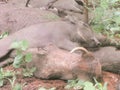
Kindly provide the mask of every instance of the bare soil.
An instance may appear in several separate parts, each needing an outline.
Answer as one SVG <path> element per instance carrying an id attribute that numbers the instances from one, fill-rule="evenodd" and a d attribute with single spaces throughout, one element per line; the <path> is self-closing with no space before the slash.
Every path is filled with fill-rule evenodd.
<path id="1" fill-rule="evenodd" d="M 25 84 L 23 87 L 23 90 L 37 90 L 41 87 L 46 87 L 44 88 L 49 89 L 55 87 L 56 89 L 57 90 L 67 90 L 63 88 L 67 85 L 67 81 L 59 80 L 43 80 L 33 77 L 25 77 L 27 78 L 20 76 L 18 76 L 16 80 L 16 83 Z M 114 74 L 109 72 L 103 72 L 103 83 L 107 82 L 108 84 L 108 88 L 107 86 L 108 90 L 116 90 L 116 88 L 115 88 L 117 84 L 119 79 L 119 75 Z M 6 81 L 3 87 L 0 87 L 0 90 L 11 90 L 11 86 L 9 82 L 10 81 Z M 8 66 L 3 69 L 5 70 L 13 70 L 13 67 L 12 66 Z M 17 69 L 18 72 L 18 70 L 20 71 L 21 69 Z M 73 90 L 75 89 L 70 89 Z"/>

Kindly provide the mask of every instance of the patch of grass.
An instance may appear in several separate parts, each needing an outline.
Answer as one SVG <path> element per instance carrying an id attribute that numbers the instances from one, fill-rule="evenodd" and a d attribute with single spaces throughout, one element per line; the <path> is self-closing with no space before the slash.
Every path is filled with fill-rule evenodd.
<path id="1" fill-rule="evenodd" d="M 120 8 L 118 7 L 114 7 L 120 5 L 120 0 L 99 0 L 99 2 L 98 2 L 96 7 L 94 7 L 93 14 L 94 12 L 94 17 L 91 22 L 92 27 L 95 31 L 103 33 L 107 33 L 108 36 L 114 35 L 117 33 L 115 32 L 120 32 Z"/>

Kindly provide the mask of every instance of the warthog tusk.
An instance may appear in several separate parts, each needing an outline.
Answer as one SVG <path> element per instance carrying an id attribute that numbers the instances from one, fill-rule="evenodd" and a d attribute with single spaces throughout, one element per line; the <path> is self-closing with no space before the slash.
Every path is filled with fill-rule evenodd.
<path id="1" fill-rule="evenodd" d="M 73 48 L 70 52 L 71 53 L 75 52 L 77 50 L 81 50 L 85 52 L 85 53 L 89 53 L 89 52 L 86 48 L 82 47 L 77 47 Z"/>

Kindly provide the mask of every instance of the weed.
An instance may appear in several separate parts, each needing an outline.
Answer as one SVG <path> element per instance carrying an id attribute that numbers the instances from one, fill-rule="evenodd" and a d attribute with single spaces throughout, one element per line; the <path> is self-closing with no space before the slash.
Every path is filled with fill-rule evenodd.
<path id="1" fill-rule="evenodd" d="M 7 78 L 11 85 L 11 90 L 22 90 L 22 89 L 25 84 L 26 83 L 22 84 L 16 83 L 15 84 L 16 78 L 15 74 L 12 79 Z"/>
<path id="2" fill-rule="evenodd" d="M 12 77 L 14 74 L 14 72 L 9 70 L 5 71 L 4 72 L 3 68 L 0 68 L 0 87 L 3 86 L 4 82 L 4 80 L 10 78 L 8 77 Z"/>
<path id="3" fill-rule="evenodd" d="M 30 53 L 25 53 L 25 52 L 28 48 L 28 42 L 25 40 L 21 41 L 19 41 L 12 43 L 11 47 L 15 49 L 16 51 L 16 55 L 14 59 L 13 66 L 13 67 L 18 68 L 22 68 L 23 70 L 23 72 L 22 72 L 24 76 L 29 76 L 29 77 L 33 75 L 33 73 L 35 70 L 35 68 L 34 67 L 30 69 L 31 68 L 27 68 L 25 64 L 29 62 L 31 62 L 32 58 L 32 54 Z"/>
<path id="4" fill-rule="evenodd" d="M 91 23 L 94 30 L 100 32 L 104 33 L 109 32 L 109 35 L 108 36 L 116 34 L 117 31 L 120 31 L 120 8 L 113 7 L 116 5 L 116 6 L 120 3 L 116 3 L 119 1 L 120 1 L 120 0 L 99 0 L 99 5 L 98 3 L 97 7 L 94 8 L 94 12 L 92 13 L 94 13 L 94 17 Z"/>
<path id="5" fill-rule="evenodd" d="M 77 80 L 68 80 L 68 84 L 65 88 L 65 89 L 69 89 L 68 90 L 72 88 L 75 90 L 82 90 L 80 89 L 85 90 L 107 90 L 107 83 L 106 83 L 103 85 L 100 83 L 95 79 L 93 80 L 95 80 L 95 84 L 91 83 L 93 82 L 88 81 L 84 81 L 76 79 Z"/>

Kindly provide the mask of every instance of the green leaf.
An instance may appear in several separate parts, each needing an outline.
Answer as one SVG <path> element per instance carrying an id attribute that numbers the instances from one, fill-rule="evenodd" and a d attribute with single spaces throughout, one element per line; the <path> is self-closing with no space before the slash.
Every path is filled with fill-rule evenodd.
<path id="1" fill-rule="evenodd" d="M 15 83 L 15 87 L 14 85 L 13 90 L 22 90 L 22 85 L 17 83 L 16 85 Z"/>
<path id="2" fill-rule="evenodd" d="M 86 81 L 84 84 L 84 90 L 95 90 L 95 86 L 94 88 L 93 83 Z"/>
<path id="3" fill-rule="evenodd" d="M 28 77 L 34 76 L 33 75 L 33 74 L 36 70 L 36 68 L 34 67 L 30 68 L 23 69 L 23 76 Z"/>
<path id="4" fill-rule="evenodd" d="M 113 20 L 116 24 L 120 25 L 120 16 L 115 16 L 113 19 Z"/>
<path id="5" fill-rule="evenodd" d="M 20 48 L 20 43 L 16 41 L 12 43 L 11 48 L 17 49 Z"/>
<path id="6" fill-rule="evenodd" d="M 111 4 L 113 4 L 118 1 L 120 1 L 120 0 L 109 0 Z"/>
<path id="7" fill-rule="evenodd" d="M 109 8 L 109 0 L 101 0 L 100 3 L 100 7 L 101 7 L 105 10 Z"/>
<path id="8" fill-rule="evenodd" d="M 21 40 L 23 41 L 16 41 L 12 43 L 11 48 L 18 49 L 20 49 L 24 51 L 27 50 L 29 44 L 28 43 L 26 40 Z"/>
<path id="9" fill-rule="evenodd" d="M 14 72 L 9 70 L 8 70 L 4 72 L 4 77 L 8 77 L 13 76 Z"/>
<path id="10" fill-rule="evenodd" d="M 20 42 L 21 46 L 21 48 L 23 51 L 27 50 L 27 49 L 29 45 L 27 41 L 25 40 L 24 40 Z"/>
<path id="11" fill-rule="evenodd" d="M 32 60 L 32 54 L 31 53 L 27 53 L 25 56 L 25 61 L 27 62 L 31 62 Z"/>
<path id="12" fill-rule="evenodd" d="M 13 65 L 15 68 L 19 68 L 23 60 L 23 55 L 22 54 L 17 56 L 16 56 L 14 60 Z"/>

